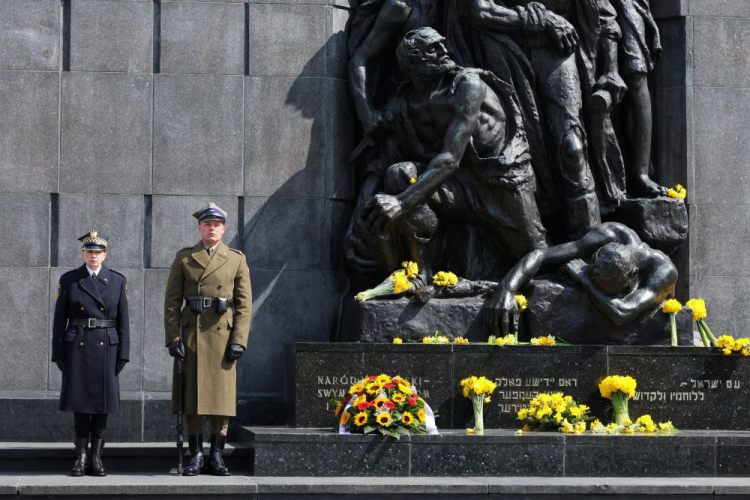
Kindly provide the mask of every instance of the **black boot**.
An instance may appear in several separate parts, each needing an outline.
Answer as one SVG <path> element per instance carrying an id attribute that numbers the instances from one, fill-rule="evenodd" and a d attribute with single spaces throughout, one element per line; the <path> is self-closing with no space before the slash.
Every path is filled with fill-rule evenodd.
<path id="1" fill-rule="evenodd" d="M 98 477 L 106 476 L 106 471 L 103 465 L 101 458 L 104 442 L 103 438 L 92 438 L 92 451 L 90 471 L 90 476 L 100 476 Z"/>
<path id="2" fill-rule="evenodd" d="M 75 439 L 75 452 L 77 457 L 74 465 L 71 471 L 71 476 L 76 477 L 80 477 L 84 476 L 87 464 L 87 456 L 86 451 L 88 444 L 88 438 L 83 438 L 81 439 Z"/>
<path id="3" fill-rule="evenodd" d="M 183 476 L 197 476 L 203 471 L 205 463 L 202 445 L 203 435 L 201 434 L 188 436 L 189 449 L 191 454 L 191 458 L 189 464 L 183 469 Z"/>
<path id="4" fill-rule="evenodd" d="M 227 476 L 231 475 L 223 460 L 223 451 L 226 440 L 226 436 L 219 434 L 211 434 L 211 440 L 210 455 L 208 463 L 206 467 L 206 472 L 218 476 Z"/>

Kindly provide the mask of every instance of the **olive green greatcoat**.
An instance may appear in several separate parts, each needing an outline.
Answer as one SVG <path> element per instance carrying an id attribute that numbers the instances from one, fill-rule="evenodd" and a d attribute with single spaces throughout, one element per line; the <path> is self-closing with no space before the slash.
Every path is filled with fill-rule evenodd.
<path id="1" fill-rule="evenodd" d="M 169 275 L 165 296 L 165 340 L 167 344 L 178 339 L 182 328 L 182 336 L 185 347 L 185 360 L 183 364 L 184 414 L 236 416 L 236 363 L 227 361 L 225 355 L 228 344 L 235 343 L 247 347 L 252 311 L 252 296 L 249 270 L 243 254 L 221 243 L 210 257 L 201 241 L 195 247 L 184 248 L 177 253 Z M 226 312 L 220 314 L 211 309 L 198 314 L 183 305 L 183 300 L 191 296 L 223 297 L 234 301 L 234 314 L 231 308 Z M 176 377 L 173 377 L 172 412 L 176 412 Z"/>

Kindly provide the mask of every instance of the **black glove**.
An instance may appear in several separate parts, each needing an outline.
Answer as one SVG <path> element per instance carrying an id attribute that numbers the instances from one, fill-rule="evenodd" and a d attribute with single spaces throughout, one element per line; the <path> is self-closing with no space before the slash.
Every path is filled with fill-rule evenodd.
<path id="1" fill-rule="evenodd" d="M 123 360 L 121 359 L 117 361 L 116 371 L 116 375 L 119 375 L 120 373 L 128 362 L 128 360 Z"/>
<path id="2" fill-rule="evenodd" d="M 55 362 L 60 371 L 64 373 L 66 369 L 66 361 L 64 360 L 56 360 L 53 362 Z"/>
<path id="3" fill-rule="evenodd" d="M 239 344 L 232 343 L 227 347 L 226 358 L 228 362 L 233 362 L 240 358 L 244 354 L 245 348 Z"/>
<path id="4" fill-rule="evenodd" d="M 178 358 L 182 361 L 186 360 L 185 359 L 185 352 L 184 347 L 181 341 L 174 341 L 167 344 L 169 351 L 171 357 Z"/>

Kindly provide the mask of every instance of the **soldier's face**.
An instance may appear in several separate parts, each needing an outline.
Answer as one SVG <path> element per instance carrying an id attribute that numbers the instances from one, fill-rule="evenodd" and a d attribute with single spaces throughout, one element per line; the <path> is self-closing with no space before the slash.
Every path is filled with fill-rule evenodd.
<path id="1" fill-rule="evenodd" d="M 206 221 L 201 221 L 198 227 L 199 233 L 204 244 L 211 247 L 218 243 L 222 238 L 225 231 L 225 225 L 222 221 L 214 220 L 210 220 Z"/>
<path id="2" fill-rule="evenodd" d="M 81 253 L 82 257 L 86 264 L 90 269 L 98 269 L 106 257 L 106 251 L 98 250 L 83 250 Z"/>

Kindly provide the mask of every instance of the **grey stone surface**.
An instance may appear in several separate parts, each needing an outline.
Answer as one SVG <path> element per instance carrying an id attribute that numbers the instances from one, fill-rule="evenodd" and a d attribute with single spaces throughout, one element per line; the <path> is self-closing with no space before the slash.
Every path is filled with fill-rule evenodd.
<path id="1" fill-rule="evenodd" d="M 251 263 L 251 273 L 253 293 L 253 316 L 248 351 L 238 362 L 238 390 L 244 392 L 275 393 L 279 394 L 285 391 L 282 367 L 286 364 L 284 346 L 296 342 L 327 342 L 329 338 L 326 280 L 327 273 L 311 271 L 270 271 L 254 269 Z"/>
<path id="2" fill-rule="evenodd" d="M 566 475 L 577 477 L 617 476 L 628 477 L 651 477 L 655 476 L 678 477 L 714 477 L 716 456 L 715 439 L 707 437 L 703 440 L 693 436 L 680 435 L 674 436 L 615 436 L 566 436 L 565 462 Z"/>
<path id="3" fill-rule="evenodd" d="M 747 270 L 750 266 L 750 253 L 746 250 L 750 244 L 750 232 L 739 228 L 750 228 L 750 204 L 745 205 L 703 205 L 695 207 L 696 215 L 696 223 L 691 230 L 696 236 L 696 252 L 692 257 L 696 259 L 695 268 L 696 275 L 720 276 L 748 276 Z"/>
<path id="4" fill-rule="evenodd" d="M 143 196 L 130 195 L 84 194 L 61 194 L 59 200 L 60 223 L 59 228 L 59 266 L 78 267 L 83 264 L 80 256 L 81 246 L 77 239 L 93 228 L 110 236 L 106 264 L 114 269 L 143 267 L 143 231 L 144 217 Z"/>
<path id="5" fill-rule="evenodd" d="M 750 388 L 746 383 L 750 366 L 749 360 L 738 353 L 733 356 L 725 356 L 717 349 L 681 347 L 675 348 L 642 347 L 637 350 L 625 348 L 613 348 L 608 358 L 609 374 L 632 375 L 638 382 L 636 395 L 629 403 L 630 416 L 634 418 L 644 414 L 650 414 L 656 423 L 671 420 L 678 429 L 717 429 L 750 430 L 750 419 L 746 410 L 736 402 L 745 400 L 741 393 Z M 721 408 L 721 411 L 711 411 L 710 408 Z"/>
<path id="6" fill-rule="evenodd" d="M 198 3 L 182 1 L 166 1 L 161 3 L 161 72 L 166 73 L 200 73 L 241 75 L 244 71 L 244 45 L 245 41 L 244 24 L 244 6 L 240 3 Z"/>
<path id="7" fill-rule="evenodd" d="M 750 155 L 750 143 L 747 132 L 747 117 L 750 112 L 750 89 L 695 88 L 695 184 L 694 203 L 707 204 L 730 205 L 737 204 L 750 205 L 750 194 L 741 181 L 748 173 L 747 159 Z M 722 211 L 731 212 L 733 207 L 724 207 Z"/>
<path id="8" fill-rule="evenodd" d="M 686 201 L 691 204 L 695 196 L 693 189 L 695 185 L 694 150 L 694 141 L 687 139 L 693 137 L 695 130 L 694 126 L 693 103 L 694 90 L 691 86 L 673 88 L 657 89 L 657 114 L 660 118 L 656 125 L 656 141 L 659 145 L 655 160 L 657 165 L 656 180 L 662 185 L 671 187 L 680 184 L 689 188 Z"/>
<path id="9" fill-rule="evenodd" d="M 658 63 L 656 71 L 657 87 L 664 88 L 689 85 L 693 85 L 693 57 L 694 53 L 692 49 L 693 39 L 693 23 L 691 18 L 676 18 L 658 21 L 658 25 L 664 54 Z M 662 117 L 658 113 L 656 117 Z"/>
<path id="10" fill-rule="evenodd" d="M 511 435 L 495 436 L 489 433 L 479 439 L 472 439 L 478 436 L 467 436 L 463 430 L 453 434 L 449 431 L 438 436 L 416 436 L 412 438 L 411 474 L 415 476 L 520 476 L 529 475 L 542 477 L 563 475 L 565 468 L 563 438 L 557 434 L 518 436 Z"/>
<path id="11" fill-rule="evenodd" d="M 333 270 L 344 270 L 345 262 L 343 245 L 344 236 L 348 227 L 353 209 L 353 203 L 329 200 L 326 202 L 328 214 L 326 217 L 328 223 L 325 227 L 325 231 L 329 236 L 329 243 L 328 247 L 329 257 L 328 269 Z"/>
<path id="12" fill-rule="evenodd" d="M 4 173 L 0 178 L 0 192 L 53 192 L 57 190 L 58 138 L 58 113 L 59 75 L 55 73 L 31 72 L 9 72 L 1 71 L 0 76 L 0 109 L 4 110 L 5 117 L 0 123 L 0 169 Z M 4 5 L 0 5 L 1 13 Z"/>
<path id="13" fill-rule="evenodd" d="M 359 476 L 354 482 L 351 478 L 337 477 L 256 477 L 252 479 L 258 486 L 258 492 L 262 495 L 277 495 L 281 494 L 312 495 L 334 495 L 341 492 L 342 488 L 358 498 L 368 495 L 384 497 L 390 495 L 407 496 L 412 499 L 415 495 L 439 495 L 441 499 L 448 495 L 486 495 L 488 489 L 486 481 L 480 479 L 456 478 L 416 478 L 392 477 L 387 481 Z M 463 499 L 468 497 L 459 496 Z"/>
<path id="14" fill-rule="evenodd" d="M 245 166 L 244 191 L 247 196 L 270 196 L 321 197 L 325 184 L 325 168 L 327 157 L 325 80 L 317 78 L 281 78 L 269 77 L 255 78 L 246 78 L 245 95 Z"/>
<path id="15" fill-rule="evenodd" d="M 326 85 L 326 149 L 326 197 L 343 200 L 355 200 L 355 168 L 349 161 L 349 156 L 355 147 L 355 129 L 351 125 L 355 120 L 354 108 L 349 95 L 347 82 L 338 80 L 329 80 Z"/>
<path id="16" fill-rule="evenodd" d="M 345 80 L 348 79 L 348 64 L 347 25 L 351 17 L 351 13 L 349 10 L 336 8 L 326 8 L 326 76 Z"/>
<path id="17" fill-rule="evenodd" d="M 553 495 L 563 497 L 577 495 L 586 495 L 586 498 L 612 498 L 613 494 L 620 498 L 634 498 L 630 495 L 651 495 L 711 495 L 714 490 L 714 484 L 715 480 L 706 478 L 627 478 L 617 477 L 597 478 L 575 477 L 553 478 L 531 478 L 516 477 L 512 478 L 486 478 L 490 494 L 520 495 L 525 494 L 546 495 Z"/>
<path id="18" fill-rule="evenodd" d="M 270 4 L 260 4 L 250 3 L 249 8 L 249 75 L 254 76 L 325 76 L 325 7 L 310 5 Z"/>
<path id="19" fill-rule="evenodd" d="M 14 267 L 0 267 L 0 280 L 5 284 L 0 289 L 0 315 L 3 319 L 0 329 L 0 336 L 3 340 L 5 348 L 0 351 L 0 387 L 18 390 L 44 390 L 46 386 L 47 372 L 49 365 L 49 358 L 44 355 L 49 334 L 47 312 L 44 306 L 49 280 L 49 270 L 45 267 Z M 41 301 L 43 305 L 33 314 L 28 313 L 32 304 L 37 304 Z"/>
<path id="20" fill-rule="evenodd" d="M 25 392 L 16 396 L 0 397 L 0 409 L 4 418 L 0 421 L 0 441 L 53 442 L 72 442 L 74 434 L 72 413 L 59 412 L 59 392 Z M 142 436 L 141 427 L 142 402 L 134 397 L 134 393 L 124 393 L 121 399 L 120 413 L 111 413 L 108 418 L 107 441 L 141 441 Z"/>
<path id="21" fill-rule="evenodd" d="M 627 199 L 620 202 L 614 215 L 614 219 L 633 229 L 643 241 L 653 248 L 669 254 L 688 239 L 688 214 L 686 204 L 683 200 L 677 200 L 665 196 L 652 199 Z"/>
<path id="22" fill-rule="evenodd" d="M 748 447 L 750 444 L 746 436 L 730 434 L 726 436 L 719 436 L 717 440 L 717 476 L 724 477 L 740 477 L 744 476 L 750 465 L 750 450 Z M 750 492 L 750 484 L 748 484 L 748 492 Z"/>
<path id="23" fill-rule="evenodd" d="M 747 56 L 745 41 L 750 37 L 750 19 L 744 18 L 722 17 L 706 17 L 700 16 L 694 18 L 694 44 L 695 84 L 702 86 L 731 87 L 750 87 L 750 60 Z M 721 10 L 715 9 L 714 14 L 724 14 Z"/>
<path id="24" fill-rule="evenodd" d="M 7 246 L 0 255 L 0 267 L 46 267 L 49 263 L 49 246 L 50 196 L 45 194 L 25 194 L 7 193 L 0 196 L 0 210 L 4 214 L 0 221 L 0 234 L 15 235 L 19 233 L 19 229 L 23 228 L 22 232 L 33 237 L 15 239 L 15 243 Z"/>
<path id="25" fill-rule="evenodd" d="M 72 0 L 70 18 L 70 70 L 75 71 L 94 71 L 144 73 L 152 73 L 153 37 L 153 1 L 133 1 L 103 2 L 99 0 Z"/>
<path id="26" fill-rule="evenodd" d="M 680 16 L 686 16 L 688 13 L 688 0 L 663 0 L 655 2 L 651 6 L 652 13 L 656 19 L 666 18 Z"/>
<path id="27" fill-rule="evenodd" d="M 20 476 L 0 476 L 0 495 L 16 495 L 17 493 L 18 486 L 21 480 Z"/>
<path id="28" fill-rule="evenodd" d="M 726 0 L 681 0 L 689 2 L 689 14 L 692 16 L 714 16 L 737 17 L 750 17 L 750 6 L 746 1 Z"/>
<path id="29" fill-rule="evenodd" d="M 705 276 L 699 275 L 694 278 L 694 285 L 692 289 L 692 294 L 697 297 L 702 297 L 706 302 L 709 316 L 705 320 L 716 335 L 727 334 L 739 338 L 750 336 L 747 326 L 750 322 L 750 310 L 746 307 L 747 299 L 750 295 L 750 276 Z"/>
<path id="30" fill-rule="evenodd" d="M 5 0 L 0 3 L 0 69 L 18 69 L 53 71 L 58 70 L 60 63 L 60 3 L 56 0 Z"/>
<path id="31" fill-rule="evenodd" d="M 243 84 L 241 76 L 195 75 L 157 75 L 155 79 L 154 116 L 153 188 L 155 193 L 164 194 L 222 195 L 242 193 L 242 176 Z"/>
<path id="32" fill-rule="evenodd" d="M 238 221 L 238 201 L 237 197 L 219 196 L 176 196 L 154 195 L 152 201 L 151 267 L 169 269 L 174 261 L 175 254 L 182 248 L 188 246 L 192 247 L 200 241 L 200 236 L 197 229 L 198 223 L 192 215 L 195 211 L 212 201 L 229 213 L 223 240 L 231 248 L 240 248 L 240 243 L 238 239 L 238 230 L 242 221 Z"/>
<path id="33" fill-rule="evenodd" d="M 144 321 L 147 333 L 144 337 L 143 368 L 143 390 L 148 391 L 171 391 L 173 361 L 165 347 L 163 315 L 165 289 L 169 270 L 147 269 L 145 273 L 144 282 Z"/>
<path id="34" fill-rule="evenodd" d="M 151 132 L 152 76 L 104 73 L 76 73 L 63 73 L 62 82 L 60 184 L 60 192 L 117 193 L 149 193 L 151 189 Z"/>
<path id="35" fill-rule="evenodd" d="M 209 476 L 202 477 L 199 484 L 187 482 L 180 476 L 166 474 L 142 475 L 135 482 L 132 475 L 125 474 L 119 475 L 110 473 L 108 476 L 97 481 L 82 482 L 79 478 L 73 478 L 59 474 L 49 475 L 25 476 L 20 483 L 19 495 L 72 495 L 95 496 L 110 495 L 116 491 L 118 495 L 174 495 L 195 497 L 193 495 L 224 495 L 255 494 L 257 487 L 251 480 L 244 476 L 221 477 Z"/>
<path id="36" fill-rule="evenodd" d="M 245 205 L 243 250 L 247 256 L 248 262 L 252 272 L 257 269 L 270 270 L 280 270 L 284 269 L 297 270 L 305 269 L 325 270 L 327 265 L 327 235 L 323 235 L 323 228 L 327 226 L 325 218 L 329 216 L 325 209 L 325 201 L 321 199 L 267 198 L 245 197 Z"/>
<path id="37" fill-rule="evenodd" d="M 113 268 L 126 276 L 128 287 L 129 327 L 130 335 L 130 358 L 128 363 L 119 375 L 121 391 L 143 391 L 144 357 L 145 346 L 144 331 L 144 270 L 140 267 L 135 268 Z"/>

